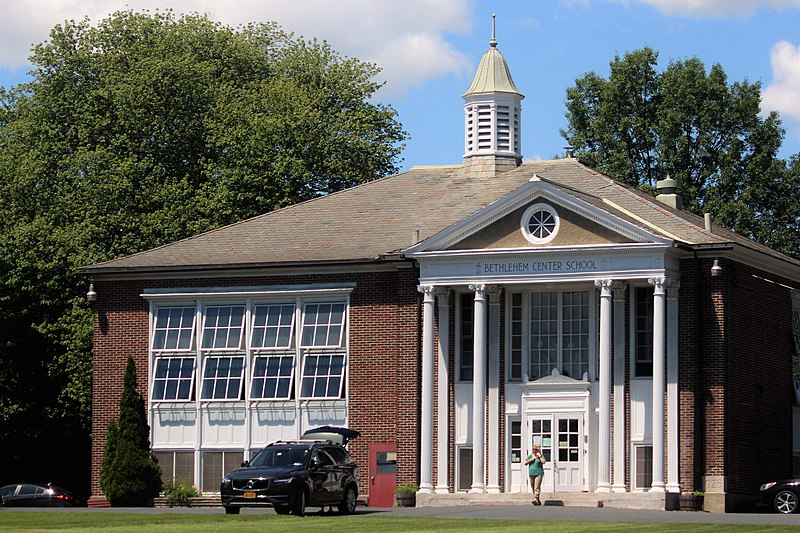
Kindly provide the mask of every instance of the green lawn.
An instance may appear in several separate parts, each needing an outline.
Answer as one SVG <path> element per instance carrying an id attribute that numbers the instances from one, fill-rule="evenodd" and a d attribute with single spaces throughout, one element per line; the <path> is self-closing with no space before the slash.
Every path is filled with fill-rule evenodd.
<path id="1" fill-rule="evenodd" d="M 754 526 L 688 524 L 665 524 L 563 521 L 535 521 L 464 519 L 445 519 L 425 517 L 309 516 L 303 518 L 271 515 L 251 515 L 229 516 L 223 515 L 159 514 L 82 513 L 60 512 L 1 512 L 0 517 L 0 531 L 28 532 L 49 531 L 124 533 L 129 532 L 144 532 L 195 533 L 229 531 L 237 533 L 314 531 L 336 533 L 359 532 L 403 532 L 430 531 L 463 533 L 468 531 L 493 532 L 517 532 L 544 531 L 548 533 L 599 531 L 662 532 L 666 533 L 731 531 L 738 532 L 796 532 L 797 528 L 770 525 Z"/>

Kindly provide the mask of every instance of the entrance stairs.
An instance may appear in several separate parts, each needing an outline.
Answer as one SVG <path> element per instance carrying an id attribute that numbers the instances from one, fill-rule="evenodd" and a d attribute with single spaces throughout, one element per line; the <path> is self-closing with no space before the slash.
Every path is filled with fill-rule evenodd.
<path id="1" fill-rule="evenodd" d="M 540 497 L 543 506 L 580 507 L 655 510 L 665 510 L 667 506 L 667 493 L 595 493 L 583 492 L 569 493 L 541 492 Z M 466 492 L 462 493 L 438 494 L 426 494 L 416 493 L 416 507 L 470 506 L 481 505 L 493 506 L 504 505 L 531 505 L 533 498 L 532 493 L 481 493 L 477 494 Z"/>

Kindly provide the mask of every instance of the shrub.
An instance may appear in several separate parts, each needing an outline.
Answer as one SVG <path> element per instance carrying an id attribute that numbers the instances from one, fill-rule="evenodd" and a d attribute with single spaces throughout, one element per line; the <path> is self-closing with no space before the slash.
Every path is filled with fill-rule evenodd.
<path id="1" fill-rule="evenodd" d="M 112 420 L 108 428 L 106 445 L 100 475 L 100 484 L 102 491 L 113 506 L 144 506 L 161 491 L 161 469 L 150 453 L 149 428 L 147 424 L 143 398 L 136 390 L 136 373 L 133 359 L 129 356 L 124 377 L 122 394 L 120 402 L 120 420 Z"/>
<path id="2" fill-rule="evenodd" d="M 419 490 L 416 484 L 410 483 L 396 488 L 396 494 L 416 494 Z"/>
<path id="3" fill-rule="evenodd" d="M 200 496 L 194 486 L 185 484 L 179 480 L 164 483 L 163 487 L 163 491 L 166 502 L 170 507 L 178 505 L 181 506 L 191 506 L 192 498 Z"/>

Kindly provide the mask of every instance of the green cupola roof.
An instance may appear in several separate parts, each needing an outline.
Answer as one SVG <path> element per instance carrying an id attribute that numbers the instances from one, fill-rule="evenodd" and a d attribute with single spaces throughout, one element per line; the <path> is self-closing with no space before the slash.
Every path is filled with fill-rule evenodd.
<path id="1" fill-rule="evenodd" d="M 466 97 L 473 94 L 490 93 L 510 93 L 523 96 L 516 87 L 511 76 L 508 66 L 503 56 L 497 48 L 497 42 L 495 36 L 495 17 L 493 14 L 492 19 L 492 36 L 489 49 L 482 57 L 476 73 L 472 82 L 468 89 L 461 97 Z"/>

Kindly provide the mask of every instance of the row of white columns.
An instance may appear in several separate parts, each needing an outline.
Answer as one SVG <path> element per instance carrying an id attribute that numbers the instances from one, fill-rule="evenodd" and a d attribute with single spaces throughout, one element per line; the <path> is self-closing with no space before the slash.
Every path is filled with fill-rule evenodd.
<path id="1" fill-rule="evenodd" d="M 597 492 L 625 491 L 624 408 L 624 356 L 625 344 L 624 299 L 625 285 L 618 281 L 605 279 L 594 281 L 600 292 L 599 405 Z M 666 337 L 667 320 L 671 329 L 677 327 L 677 285 L 662 277 L 648 279 L 654 287 L 652 422 L 653 471 L 652 492 L 679 491 L 678 476 L 678 437 L 676 429 L 669 432 L 669 483 L 665 483 L 665 432 L 664 399 L 669 394 L 669 415 L 673 428 L 677 429 L 677 334 Z M 434 305 L 438 303 L 439 314 L 438 359 L 438 397 L 437 410 L 441 417 L 449 414 L 448 401 L 449 306 L 447 289 L 422 284 L 417 288 L 423 295 L 423 305 L 420 479 L 420 493 L 448 493 L 447 424 L 439 422 L 437 436 L 437 482 L 434 490 L 432 476 L 434 400 Z M 469 287 L 474 293 L 472 432 L 473 462 L 471 493 L 500 492 L 498 453 L 489 454 L 488 485 L 484 483 L 486 479 L 486 403 L 487 341 L 486 322 L 487 310 L 491 305 L 489 336 L 489 407 L 492 413 L 499 414 L 499 287 L 473 283 Z M 490 450 L 499 450 L 499 416 L 493 416 L 489 418 L 488 436 Z M 613 441 L 611 433 L 611 397 L 612 383 L 614 388 L 615 412 Z M 611 481 L 611 450 L 614 454 L 613 485 Z M 670 289 L 667 309 L 665 294 L 666 288 Z M 611 375 L 612 351 L 615 373 Z"/>

